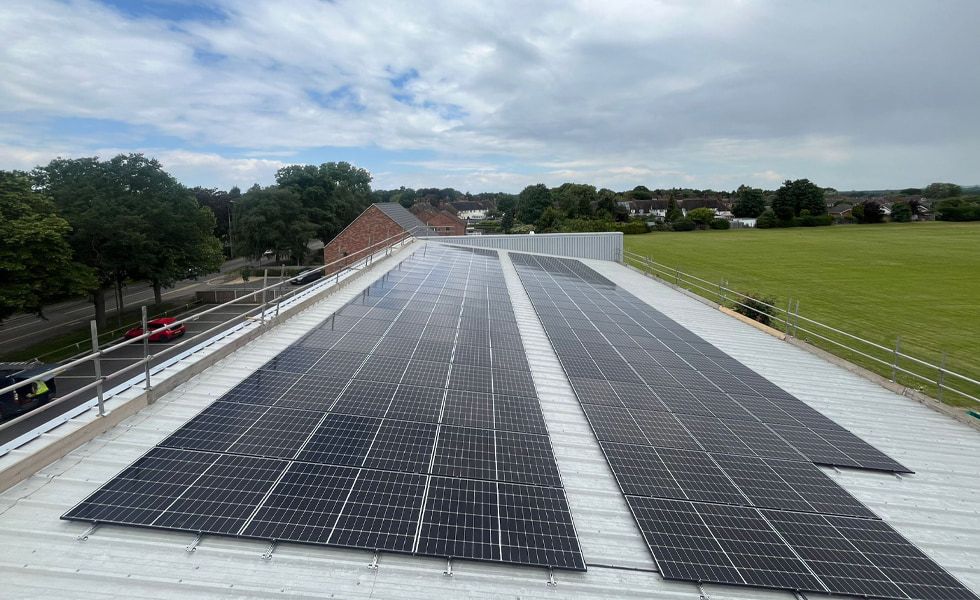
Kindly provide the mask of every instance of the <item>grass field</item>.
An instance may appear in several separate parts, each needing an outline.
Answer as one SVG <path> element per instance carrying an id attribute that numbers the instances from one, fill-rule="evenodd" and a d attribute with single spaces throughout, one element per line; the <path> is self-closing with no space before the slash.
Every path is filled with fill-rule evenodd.
<path id="1" fill-rule="evenodd" d="M 937 222 L 767 230 L 741 230 L 665 233 L 625 236 L 625 249 L 714 283 L 726 278 L 729 288 L 741 292 L 776 297 L 776 306 L 785 307 L 789 299 L 801 301 L 799 314 L 893 349 L 900 334 L 902 352 L 938 365 L 944 349 L 947 353 L 947 368 L 980 381 L 980 223 Z M 943 399 L 953 405 L 976 406 L 946 391 Z M 845 352 L 844 357 L 870 368 L 873 362 Z M 924 387 L 908 376 L 899 379 L 912 387 Z M 873 369 L 890 377 L 890 368 Z M 925 386 L 923 390 L 935 395 L 937 390 Z M 899 363 L 910 370 L 912 363 Z M 935 380 L 937 371 L 928 374 Z"/>

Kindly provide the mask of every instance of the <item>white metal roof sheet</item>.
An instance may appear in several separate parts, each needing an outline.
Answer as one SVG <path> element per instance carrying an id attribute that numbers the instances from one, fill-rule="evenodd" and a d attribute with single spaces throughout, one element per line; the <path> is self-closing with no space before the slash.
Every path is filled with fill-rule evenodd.
<path id="1" fill-rule="evenodd" d="M 77 541 L 86 524 L 58 520 L 61 514 L 369 284 L 375 277 L 363 277 L 277 328 L 132 417 L 0 495 L 0 598 L 267 598 L 289 596 L 356 598 L 620 598 L 697 599 L 700 592 L 695 584 L 664 581 L 652 569 L 653 563 L 513 270 L 505 259 L 505 273 L 589 571 L 557 573 L 558 587 L 549 586 L 545 569 L 456 560 L 453 577 L 444 576 L 445 560 L 392 554 L 381 555 L 378 570 L 369 569 L 370 552 L 281 543 L 268 561 L 261 559 L 269 544 L 258 541 L 206 536 L 194 552 L 186 551 L 194 538 L 192 534 L 115 526 L 100 527 L 85 541 Z M 724 315 L 665 286 L 614 263 L 587 260 L 587 264 L 918 472 L 905 477 L 856 470 L 828 471 L 843 485 L 972 589 L 980 592 L 980 460 L 980 438 L 974 430 Z M 793 594 L 749 588 L 704 586 L 712 600 L 791 599 Z M 405 252 L 387 260 L 402 260 Z"/>

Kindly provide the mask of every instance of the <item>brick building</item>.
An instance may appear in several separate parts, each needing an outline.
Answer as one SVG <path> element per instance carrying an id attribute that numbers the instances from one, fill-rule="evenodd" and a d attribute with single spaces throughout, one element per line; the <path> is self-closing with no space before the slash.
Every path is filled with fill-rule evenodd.
<path id="1" fill-rule="evenodd" d="M 351 263 L 361 259 L 384 246 L 395 236 L 433 236 L 439 234 L 432 228 L 427 227 L 424 222 L 397 203 L 377 203 L 371 205 L 354 221 L 324 247 L 325 274 L 330 274 Z"/>
<path id="2" fill-rule="evenodd" d="M 443 236 L 452 235 L 465 235 L 467 224 L 465 220 L 445 210 L 440 212 L 434 211 L 425 211 L 417 213 L 415 216 L 422 221 L 439 235 Z"/>

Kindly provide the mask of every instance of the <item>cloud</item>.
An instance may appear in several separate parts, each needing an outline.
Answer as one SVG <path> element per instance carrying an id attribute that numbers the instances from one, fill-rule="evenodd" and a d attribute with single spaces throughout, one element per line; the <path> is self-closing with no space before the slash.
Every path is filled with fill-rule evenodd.
<path id="1" fill-rule="evenodd" d="M 980 92 L 980 80 L 967 76 L 980 45 L 970 26 L 980 19 L 980 4 L 969 0 L 949 0 L 940 8 L 912 0 L 827 1 L 777 0 L 595 0 L 481 3 L 294 0 L 285 5 L 271 0 L 210 0 L 203 11 L 190 10 L 184 2 L 150 2 L 152 10 L 88 0 L 6 0 L 0 7 L 0 59 L 6 67 L 0 97 L 0 143 L 23 150 L 0 155 L 0 168 L 11 168 L 27 152 L 43 157 L 46 148 L 83 155 L 101 147 L 151 148 L 214 157 L 214 182 L 243 168 L 242 177 L 256 177 L 290 155 L 341 160 L 345 148 L 372 158 L 358 162 L 377 173 L 376 181 L 433 177 L 473 186 L 506 185 L 557 177 L 595 177 L 593 184 L 662 186 L 692 182 L 703 188 L 742 178 L 761 184 L 767 172 L 824 174 L 842 189 L 865 178 L 851 166 L 860 163 L 883 179 L 931 181 L 935 164 L 957 165 L 952 180 L 968 180 L 980 154 L 980 115 L 973 105 Z M 66 130 L 65 119 L 107 124 L 107 132 Z M 187 165 L 188 173 L 207 178 L 207 167 Z M 425 161 L 400 160 L 405 153 L 426 154 Z"/>

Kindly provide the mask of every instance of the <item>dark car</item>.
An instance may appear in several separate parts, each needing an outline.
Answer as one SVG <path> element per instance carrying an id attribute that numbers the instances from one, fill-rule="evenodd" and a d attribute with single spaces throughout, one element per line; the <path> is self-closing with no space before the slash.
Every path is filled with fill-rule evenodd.
<path id="1" fill-rule="evenodd" d="M 182 324 L 172 328 L 166 328 L 176 322 L 176 318 L 165 317 L 148 321 L 147 326 L 150 331 L 159 330 L 149 336 L 149 342 L 155 342 L 168 341 L 183 336 L 186 331 L 186 327 Z M 131 339 L 143 335 L 144 331 L 141 327 L 135 327 L 125 333 L 124 338 Z"/>
<path id="2" fill-rule="evenodd" d="M 53 373 L 40 381 L 44 382 L 28 383 L 11 391 L 0 394 L 0 417 L 4 418 L 19 413 L 28 411 L 38 407 L 54 398 L 56 391 L 56 385 Z M 22 382 L 56 367 L 53 365 L 48 365 L 35 362 L 0 362 L 0 388 L 2 388 Z"/>
<path id="3" fill-rule="evenodd" d="M 323 270 L 318 270 L 308 269 L 300 272 L 295 278 L 291 280 L 291 285 L 305 285 L 323 277 Z"/>

